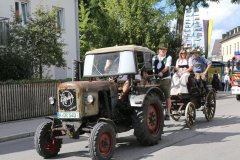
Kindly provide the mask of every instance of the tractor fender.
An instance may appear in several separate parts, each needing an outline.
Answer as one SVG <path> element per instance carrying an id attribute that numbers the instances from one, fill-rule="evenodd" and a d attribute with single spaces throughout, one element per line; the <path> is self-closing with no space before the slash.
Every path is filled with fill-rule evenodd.
<path id="1" fill-rule="evenodd" d="M 162 102 L 165 101 L 165 96 L 163 92 L 160 88 L 156 87 L 151 87 L 153 88 L 149 88 L 145 94 L 135 95 L 133 95 L 133 94 L 129 96 L 130 103 L 132 107 L 142 107 L 144 101 L 147 95 L 150 94 L 154 93 L 158 95 L 159 97 L 159 98 Z"/>
<path id="2" fill-rule="evenodd" d="M 114 128 L 117 133 L 117 128 L 115 124 L 111 119 L 105 118 L 99 118 L 97 122 L 97 123 L 102 122 L 110 123 Z"/>
<path id="3" fill-rule="evenodd" d="M 59 119 L 55 117 L 51 116 L 48 116 L 44 118 L 49 119 L 52 121 L 53 121 L 54 126 L 55 125 L 59 125 L 57 126 L 62 125 L 62 121 Z"/>

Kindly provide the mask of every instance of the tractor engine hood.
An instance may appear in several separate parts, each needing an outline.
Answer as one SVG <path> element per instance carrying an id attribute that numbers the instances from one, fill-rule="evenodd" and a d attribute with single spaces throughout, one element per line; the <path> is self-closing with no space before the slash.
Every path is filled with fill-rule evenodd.
<path id="1" fill-rule="evenodd" d="M 72 82 L 67 82 L 60 84 L 58 88 L 61 89 L 78 89 L 86 91 L 96 91 L 107 90 L 111 89 L 109 90 L 113 90 L 115 89 L 114 85 L 115 87 L 115 82 L 111 81 L 90 81 L 92 82 L 86 81 L 70 81 Z"/>
<path id="2" fill-rule="evenodd" d="M 78 118 L 82 118 L 82 117 L 94 115 L 98 114 L 99 110 L 99 92 L 102 91 L 109 91 L 111 96 L 117 96 L 117 90 L 116 83 L 112 81 L 90 81 L 92 82 L 86 81 L 70 81 L 72 82 L 67 82 L 63 83 L 58 86 L 58 111 L 59 113 L 64 112 L 78 112 L 79 114 Z"/>

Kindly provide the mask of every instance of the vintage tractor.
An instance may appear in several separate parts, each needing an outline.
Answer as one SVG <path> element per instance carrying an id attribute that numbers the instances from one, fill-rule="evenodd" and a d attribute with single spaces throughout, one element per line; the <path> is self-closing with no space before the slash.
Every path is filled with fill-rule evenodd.
<path id="1" fill-rule="evenodd" d="M 35 135 L 35 147 L 40 156 L 45 158 L 49 158 L 57 155 L 60 150 L 62 143 L 62 138 L 67 135 L 71 138 L 75 139 L 79 138 L 82 134 L 89 133 L 89 150 L 91 158 L 105 160 L 112 158 L 114 152 L 116 141 L 116 134 L 134 129 L 134 134 L 141 145 L 156 145 L 161 138 L 163 130 L 164 122 L 164 111 L 161 103 L 166 100 L 163 93 L 157 85 L 150 81 L 148 75 L 152 70 L 151 62 L 154 52 L 145 47 L 131 45 L 119 46 L 97 49 L 86 53 L 84 63 L 84 70 L 83 74 L 85 81 L 74 81 L 63 83 L 58 86 L 58 90 L 57 107 L 58 109 L 56 117 L 48 117 L 49 121 L 40 125 L 37 129 Z M 50 100 L 51 104 L 55 104 L 55 98 L 51 97 Z"/>

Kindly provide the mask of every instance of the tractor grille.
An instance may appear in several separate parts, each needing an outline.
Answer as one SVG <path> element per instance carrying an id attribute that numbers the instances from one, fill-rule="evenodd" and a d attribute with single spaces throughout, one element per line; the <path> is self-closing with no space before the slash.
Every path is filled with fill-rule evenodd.
<path id="1" fill-rule="evenodd" d="M 68 89 L 66 90 L 59 90 L 59 99 L 60 109 L 62 110 L 71 111 L 75 111 L 77 110 L 76 101 L 76 90 L 74 89 Z"/>

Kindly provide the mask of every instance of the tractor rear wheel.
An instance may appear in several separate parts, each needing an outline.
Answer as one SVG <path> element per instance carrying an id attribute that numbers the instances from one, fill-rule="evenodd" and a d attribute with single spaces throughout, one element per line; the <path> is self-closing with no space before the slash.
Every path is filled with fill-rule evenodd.
<path id="1" fill-rule="evenodd" d="M 149 93 L 151 94 L 148 94 L 144 101 L 142 108 L 137 108 L 134 113 L 133 120 L 134 134 L 137 138 L 138 141 L 143 145 L 148 145 L 146 146 L 157 144 L 158 142 L 161 137 L 163 130 L 164 117 L 162 105 L 158 95 L 153 93 Z"/>

